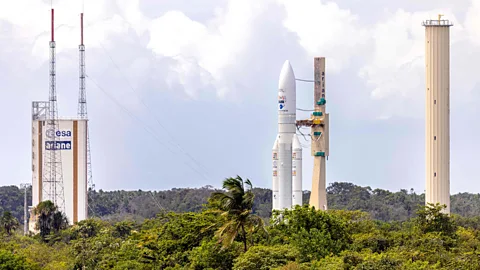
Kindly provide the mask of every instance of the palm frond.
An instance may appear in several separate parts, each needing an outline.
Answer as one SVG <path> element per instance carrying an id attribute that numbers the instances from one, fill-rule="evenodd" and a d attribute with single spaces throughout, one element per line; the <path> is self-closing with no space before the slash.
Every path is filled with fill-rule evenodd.
<path id="1" fill-rule="evenodd" d="M 269 236 L 269 235 L 265 225 L 264 221 L 261 217 L 252 214 L 249 218 L 250 218 L 253 223 L 257 225 L 255 226 L 257 229 L 261 229 L 267 237 L 267 241 Z"/>
<path id="2" fill-rule="evenodd" d="M 250 180 L 248 179 L 246 179 L 245 184 L 246 184 L 250 187 L 249 188 L 248 190 L 252 190 L 253 188 L 253 186 Z"/>
<path id="3" fill-rule="evenodd" d="M 222 243 L 223 247 L 227 247 L 233 243 L 237 236 L 241 233 L 243 242 L 244 242 L 245 252 L 247 249 L 247 240 L 256 230 L 261 229 L 268 235 L 263 220 L 252 213 L 254 201 L 253 186 L 249 179 L 244 180 L 238 175 L 234 178 L 226 178 L 223 182 L 223 188 L 227 192 L 216 192 L 211 194 L 211 199 L 217 203 L 214 205 L 223 211 L 221 215 L 222 219 L 219 223 L 206 227 L 204 230 L 210 229 L 214 226 L 223 223 L 216 231 L 214 235 Z"/>
<path id="4" fill-rule="evenodd" d="M 223 233 L 220 237 L 221 240 L 223 245 L 223 248 L 226 248 L 230 246 L 234 241 L 237 236 L 239 231 L 240 231 L 241 223 L 237 222 L 230 222 L 229 224 L 223 232 Z"/>

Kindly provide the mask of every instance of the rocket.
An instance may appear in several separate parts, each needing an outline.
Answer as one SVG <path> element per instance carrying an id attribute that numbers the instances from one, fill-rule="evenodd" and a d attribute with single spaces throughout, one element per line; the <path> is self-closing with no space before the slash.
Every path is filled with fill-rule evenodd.
<path id="1" fill-rule="evenodd" d="M 274 143 L 272 151 L 273 185 L 272 208 L 275 210 L 291 209 L 293 205 L 302 205 L 302 149 L 296 133 L 296 82 L 294 72 L 288 60 L 284 62 L 279 78 L 278 95 L 278 134 Z"/>

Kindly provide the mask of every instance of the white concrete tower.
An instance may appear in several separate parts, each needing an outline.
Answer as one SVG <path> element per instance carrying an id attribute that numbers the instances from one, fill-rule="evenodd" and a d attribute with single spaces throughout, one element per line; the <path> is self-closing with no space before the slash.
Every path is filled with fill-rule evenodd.
<path id="1" fill-rule="evenodd" d="M 289 209 L 292 205 L 292 146 L 293 138 L 296 133 L 296 85 L 294 72 L 288 60 L 284 64 L 281 71 L 279 79 L 278 96 L 278 136 L 277 136 L 274 149 L 279 149 L 276 156 L 279 160 L 275 160 L 275 150 L 273 155 L 274 169 L 273 183 L 274 189 L 273 200 L 275 200 L 275 184 L 278 183 L 278 201 L 273 203 L 273 209 L 277 209 L 281 210 L 286 208 Z M 277 174 L 275 177 L 275 171 L 276 170 Z M 275 161 L 279 162 L 275 165 Z"/>
<path id="2" fill-rule="evenodd" d="M 426 157 L 426 203 L 438 203 L 446 205 L 445 213 L 450 213 L 450 93 L 450 58 L 449 29 L 452 24 L 447 20 L 442 20 L 440 14 L 437 20 L 428 20 L 422 23 L 425 28 L 425 53 L 426 75 L 426 109 L 425 113 Z"/>

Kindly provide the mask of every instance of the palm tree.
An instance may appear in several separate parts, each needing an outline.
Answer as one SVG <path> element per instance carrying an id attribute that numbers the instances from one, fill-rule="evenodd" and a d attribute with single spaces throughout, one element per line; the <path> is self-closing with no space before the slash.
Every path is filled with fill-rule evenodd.
<path id="1" fill-rule="evenodd" d="M 66 228 L 68 221 L 66 217 L 62 212 L 58 211 L 58 208 L 51 201 L 47 200 L 47 201 L 40 202 L 34 210 L 34 214 L 38 216 L 37 221 L 36 227 L 40 230 L 40 234 L 43 239 L 52 232 L 57 232 L 61 230 Z"/>
<path id="2" fill-rule="evenodd" d="M 225 219 L 220 227 L 216 232 L 215 235 L 223 245 L 225 247 L 230 246 L 238 235 L 240 235 L 244 245 L 244 250 L 247 251 L 247 237 L 258 229 L 262 229 L 266 233 L 266 232 L 263 220 L 258 216 L 253 214 L 252 211 L 254 199 L 254 195 L 252 191 L 252 185 L 249 179 L 243 180 L 238 174 L 236 178 L 228 178 L 223 181 L 223 188 L 227 190 L 229 193 L 216 192 L 212 193 L 211 197 L 212 201 L 216 202 L 218 208 L 222 211 L 222 215 Z M 245 189 L 244 184 L 248 186 L 248 190 Z"/>
<path id="3" fill-rule="evenodd" d="M 3 227 L 8 235 L 11 235 L 13 231 L 14 231 L 18 228 L 19 224 L 18 220 L 8 211 L 5 211 L 0 219 L 0 223 L 1 227 Z"/>

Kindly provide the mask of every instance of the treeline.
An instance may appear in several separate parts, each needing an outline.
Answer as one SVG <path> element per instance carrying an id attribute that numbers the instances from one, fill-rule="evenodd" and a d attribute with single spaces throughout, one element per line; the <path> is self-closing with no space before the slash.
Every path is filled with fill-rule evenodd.
<path id="1" fill-rule="evenodd" d="M 187 212 L 199 212 L 212 192 L 219 191 L 210 186 L 195 189 L 187 188 L 176 188 L 165 191 L 90 191 L 89 196 L 90 202 L 89 215 L 112 221 L 119 221 L 127 218 L 140 221 L 146 218 L 152 218 L 162 211 Z M 350 183 L 336 182 L 329 185 L 327 189 L 329 209 L 358 210 L 369 213 L 373 219 L 384 221 L 403 221 L 413 217 L 418 206 L 424 205 L 424 194 L 418 194 L 412 190 L 402 190 L 395 192 L 367 187 L 361 187 Z M 24 195 L 22 190 L 15 186 L 0 187 L 0 214 L 8 209 L 20 222 L 23 222 L 23 207 Z M 480 194 L 460 193 L 451 196 L 451 212 L 466 217 L 480 216 Z M 255 200 L 253 209 L 254 213 L 267 220 L 271 217 L 271 189 L 254 188 Z M 304 202 L 308 203 L 310 192 L 304 191 Z M 31 189 L 27 191 L 28 205 L 31 205 Z"/>
<path id="2" fill-rule="evenodd" d="M 225 192 L 212 191 L 205 204 L 196 212 L 178 213 L 162 211 L 155 217 L 139 222 L 128 220 L 113 222 L 97 219 L 89 219 L 67 227 L 64 218 L 50 201 L 43 202 L 34 210 L 40 214 L 37 225 L 40 231 L 37 235 L 21 236 L 18 221 L 6 211 L 0 218 L 0 269 L 34 270 L 39 269 L 129 269 L 150 270 L 157 269 L 174 270 L 179 269 L 262 270 L 266 269 L 285 270 L 305 270 L 309 269 L 342 270 L 388 269 L 399 270 L 438 269 L 475 270 L 480 264 L 480 221 L 478 217 L 468 218 L 442 213 L 443 207 L 438 205 L 422 206 L 412 212 L 413 217 L 403 221 L 386 222 L 373 219 L 367 212 L 340 210 L 317 211 L 307 205 L 284 211 L 281 216 L 275 211 L 268 225 L 251 210 L 258 199 L 252 191 L 250 182 L 237 177 L 224 180 Z M 363 193 L 361 200 L 371 200 L 377 192 Z M 350 188 L 364 192 L 362 188 L 346 185 L 342 192 L 353 192 Z M 402 196 L 391 196 L 394 202 L 402 200 Z M 392 217 L 397 217 L 392 211 Z"/>

